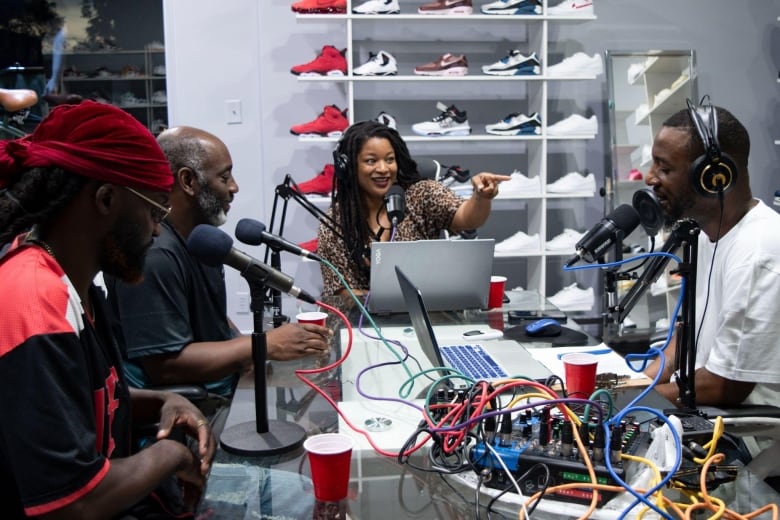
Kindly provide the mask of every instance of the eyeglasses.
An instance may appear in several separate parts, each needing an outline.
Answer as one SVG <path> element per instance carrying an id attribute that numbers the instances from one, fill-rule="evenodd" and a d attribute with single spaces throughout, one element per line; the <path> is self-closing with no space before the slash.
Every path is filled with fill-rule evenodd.
<path id="1" fill-rule="evenodd" d="M 157 224 L 161 223 L 170 213 L 172 208 L 170 207 L 166 207 L 135 190 L 126 186 L 122 186 L 127 190 L 151 205 L 151 216 L 153 221 Z"/>

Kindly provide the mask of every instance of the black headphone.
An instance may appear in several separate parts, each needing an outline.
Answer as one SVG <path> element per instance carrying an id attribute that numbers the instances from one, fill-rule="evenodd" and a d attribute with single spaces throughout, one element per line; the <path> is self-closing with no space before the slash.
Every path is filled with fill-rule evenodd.
<path id="1" fill-rule="evenodd" d="M 336 148 L 333 152 L 334 175 L 338 179 L 345 179 L 348 174 L 348 170 L 350 161 L 348 155 L 341 150 L 341 142 L 339 142 Z"/>
<path id="2" fill-rule="evenodd" d="M 716 197 L 722 195 L 735 185 L 737 177 L 737 168 L 735 163 L 729 155 L 722 152 L 717 138 L 718 132 L 717 111 L 709 100 L 709 96 L 705 95 L 702 99 L 700 104 L 697 108 L 690 99 L 686 99 L 689 115 L 704 146 L 704 154 L 696 158 L 692 163 L 690 169 L 690 176 L 694 189 L 700 194 L 707 197 Z"/>

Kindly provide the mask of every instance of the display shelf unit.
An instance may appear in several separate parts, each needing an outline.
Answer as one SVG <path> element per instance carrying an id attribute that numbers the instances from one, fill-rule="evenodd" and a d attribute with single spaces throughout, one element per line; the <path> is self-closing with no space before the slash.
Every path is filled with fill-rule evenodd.
<path id="1" fill-rule="evenodd" d="M 78 94 L 85 99 L 92 99 L 110 103 L 128 112 L 146 126 L 155 134 L 167 127 L 167 104 L 164 48 L 156 46 L 135 50 L 67 51 L 63 53 L 63 73 L 60 80 L 60 90 L 64 93 Z"/>
<path id="2" fill-rule="evenodd" d="M 298 22 L 344 24 L 346 36 L 346 53 L 348 74 L 341 76 L 298 76 L 298 82 L 337 84 L 344 101 L 342 108 L 347 108 L 350 122 L 375 118 L 381 108 L 396 117 L 399 131 L 414 156 L 431 155 L 442 157 L 486 156 L 510 166 L 503 169 L 480 165 L 477 171 L 510 172 L 517 169 L 530 177 L 539 176 L 543 192 L 526 197 L 494 199 L 493 212 L 516 212 L 523 215 L 514 229 L 540 235 L 540 251 L 495 257 L 496 272 L 510 270 L 518 261 L 524 264 L 513 284 L 537 291 L 543 296 L 553 294 L 567 285 L 558 277 L 553 277 L 559 285 L 548 287 L 548 263 L 559 267 L 574 251 L 545 251 L 545 243 L 562 231 L 548 222 L 548 213 L 556 205 L 584 205 L 595 193 L 548 194 L 544 187 L 569 172 L 548 171 L 548 145 L 573 141 L 592 142 L 597 134 L 547 135 L 547 126 L 571 114 L 548 118 L 548 83 L 595 80 L 595 75 L 547 76 L 549 24 L 587 23 L 597 16 L 570 16 L 524 15 L 502 16 L 480 14 L 478 5 L 473 15 L 414 15 L 420 2 L 401 0 L 401 15 L 322 15 L 294 14 Z M 415 135 L 411 129 L 412 124 L 430 119 L 439 112 L 434 108 L 438 100 L 467 110 L 472 131 L 471 135 L 438 137 Z M 526 55 L 536 51 L 542 65 L 541 74 L 522 76 L 494 76 L 482 74 L 481 65 L 492 63 L 503 57 L 507 48 L 516 48 Z M 501 136 L 487 134 L 484 125 L 497 122 L 512 112 L 529 113 L 538 112 L 542 122 L 541 135 Z M 462 76 L 422 76 L 413 74 L 413 66 L 430 61 L 447 52 L 466 55 L 469 61 L 469 74 Z M 381 49 L 397 56 L 399 72 L 393 76 L 354 76 L 351 71 L 366 60 L 369 52 Z M 336 143 L 338 138 L 298 137 L 301 144 Z M 493 236 L 498 243 L 512 233 L 505 229 L 502 236 Z M 347 12 L 359 2 L 348 2 Z M 332 100 L 324 100 L 323 105 L 332 104 Z"/>

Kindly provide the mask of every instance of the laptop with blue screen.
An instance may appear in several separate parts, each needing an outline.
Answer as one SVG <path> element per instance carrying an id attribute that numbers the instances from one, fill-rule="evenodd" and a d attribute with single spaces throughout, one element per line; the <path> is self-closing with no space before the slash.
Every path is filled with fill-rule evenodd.
<path id="1" fill-rule="evenodd" d="M 513 376 L 521 376 L 543 382 L 553 373 L 547 367 L 538 361 L 518 342 L 507 340 L 490 340 L 483 345 L 469 342 L 465 340 L 460 344 L 439 345 L 420 289 L 396 266 L 396 274 L 410 319 L 422 351 L 432 364 L 439 367 L 451 367 L 476 380 L 492 381 L 509 378 Z"/>

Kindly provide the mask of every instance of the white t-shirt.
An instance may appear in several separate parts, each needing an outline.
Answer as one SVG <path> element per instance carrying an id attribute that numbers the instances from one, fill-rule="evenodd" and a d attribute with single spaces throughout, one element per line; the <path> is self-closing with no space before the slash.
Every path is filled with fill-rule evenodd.
<path id="1" fill-rule="evenodd" d="M 759 201 L 715 246 L 703 232 L 699 236 L 696 289 L 696 329 L 701 328 L 697 345 L 696 368 L 703 367 L 715 374 L 730 379 L 758 383 L 744 403 L 780 405 L 780 214 Z M 710 280 L 708 279 L 713 252 L 715 256 Z"/>

